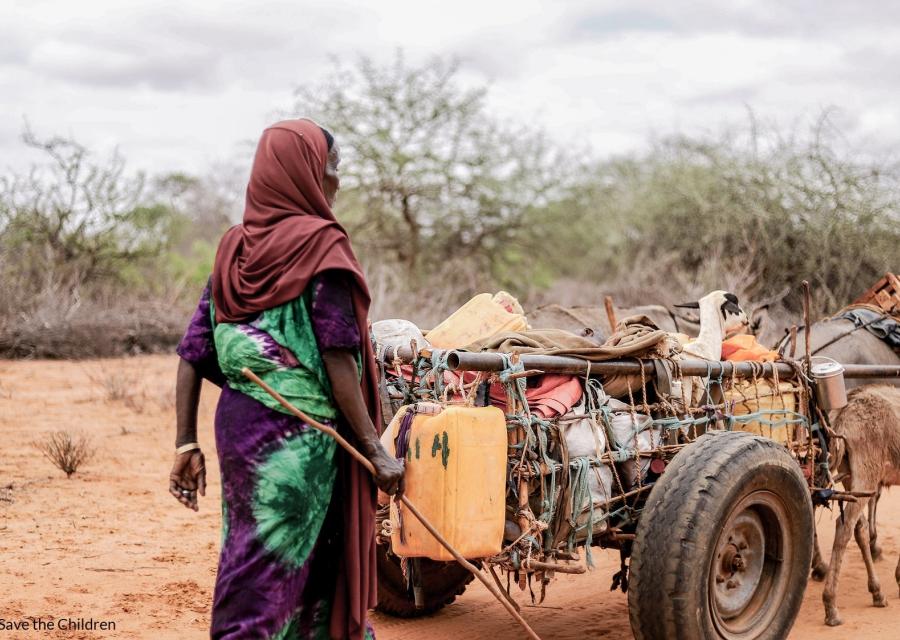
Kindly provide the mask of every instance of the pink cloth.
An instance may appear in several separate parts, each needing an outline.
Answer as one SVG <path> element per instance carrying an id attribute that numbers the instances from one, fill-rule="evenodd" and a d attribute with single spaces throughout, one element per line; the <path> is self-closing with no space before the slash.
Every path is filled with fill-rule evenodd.
<path id="1" fill-rule="evenodd" d="M 538 386 L 527 388 L 525 395 L 531 411 L 546 419 L 550 419 L 568 413 L 582 399 L 583 391 L 580 377 L 576 376 L 559 374 L 545 374 L 536 378 Z M 493 405 L 505 410 L 506 404 L 506 387 L 500 383 L 491 385 L 490 396 Z"/>
<path id="2" fill-rule="evenodd" d="M 525 395 L 531 411 L 545 419 L 549 419 L 569 413 L 582 398 L 583 390 L 580 377 L 560 374 L 546 374 L 528 380 L 537 381 L 537 386 L 527 388 Z M 506 410 L 506 387 L 500 383 L 493 383 L 490 388 L 489 395 L 492 405 Z M 445 371 L 443 377 L 444 385 L 458 385 L 461 376 L 464 383 L 469 385 L 476 377 L 478 373 L 469 371 L 457 373 Z M 400 372 L 408 382 L 412 378 L 412 365 L 403 365 Z M 462 400 L 461 396 L 457 394 L 448 397 L 453 400 Z"/>

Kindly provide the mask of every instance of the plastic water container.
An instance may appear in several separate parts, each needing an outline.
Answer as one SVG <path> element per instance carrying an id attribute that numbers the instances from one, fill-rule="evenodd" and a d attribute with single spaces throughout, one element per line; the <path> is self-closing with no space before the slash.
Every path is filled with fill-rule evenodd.
<path id="1" fill-rule="evenodd" d="M 505 305 L 498 301 L 490 293 L 483 293 L 475 296 L 437 326 L 427 333 L 426 337 L 433 347 L 444 349 L 454 349 L 464 347 L 502 332 L 526 330 L 528 325 L 524 315 L 510 312 L 507 308 L 511 303 Z"/>
<path id="2" fill-rule="evenodd" d="M 500 552 L 504 533 L 507 454 L 507 432 L 504 413 L 496 407 L 473 407 L 449 406 L 436 415 L 417 414 L 413 418 L 406 457 L 405 494 L 442 535 L 466 558 L 483 558 Z M 412 514 L 391 501 L 392 542 L 393 553 L 402 557 L 423 557 L 441 561 L 454 559 Z M 396 437 L 400 424 L 394 420 L 392 437 Z"/>

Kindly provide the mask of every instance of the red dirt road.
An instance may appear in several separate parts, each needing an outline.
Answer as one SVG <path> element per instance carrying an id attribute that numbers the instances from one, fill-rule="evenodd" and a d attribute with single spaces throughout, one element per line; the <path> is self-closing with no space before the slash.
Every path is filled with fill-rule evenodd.
<path id="1" fill-rule="evenodd" d="M 216 391 L 206 386 L 202 405 L 200 437 L 208 458 L 210 485 L 198 515 L 183 508 L 167 493 L 167 476 L 172 457 L 174 357 L 152 357 L 84 362 L 0 362 L 0 616 L 3 620 L 85 618 L 115 622 L 116 631 L 53 633 L 0 630 L 0 638 L 144 638 L 156 640 L 181 640 L 206 638 L 219 541 L 218 471 L 214 453 L 211 423 Z M 890 607 L 873 609 L 859 552 L 851 547 L 842 572 L 839 602 L 845 625 L 834 629 L 825 626 L 820 583 L 811 582 L 791 639 L 900 639 L 900 600 L 893 575 L 900 549 L 900 492 L 887 493 L 879 510 L 879 531 L 886 556 L 876 567 Z M 612 574 L 618 569 L 617 554 L 596 549 L 596 569 L 587 576 L 561 577 L 551 584 L 543 607 L 523 606 L 523 614 L 545 639 L 631 639 L 624 594 L 608 591 Z M 482 586 L 475 584 L 456 603 L 433 617 L 410 621 L 373 616 L 380 640 L 464 640 L 468 639 L 521 640 L 521 633 Z M 33 448 L 30 443 L 59 428 L 89 433 L 97 447 L 98 455 L 69 481 Z M 834 527 L 827 512 L 820 514 L 819 533 L 829 551 Z M 527 594 L 518 594 L 519 603 L 527 604 Z"/>

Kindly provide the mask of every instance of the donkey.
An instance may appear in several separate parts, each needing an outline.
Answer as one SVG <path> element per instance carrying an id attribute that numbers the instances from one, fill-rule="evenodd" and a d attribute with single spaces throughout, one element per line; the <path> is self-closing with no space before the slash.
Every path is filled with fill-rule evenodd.
<path id="1" fill-rule="evenodd" d="M 900 355 L 885 342 L 865 329 L 856 325 L 850 320 L 843 318 L 832 318 L 812 324 L 810 334 L 810 355 L 830 358 L 844 364 L 900 364 Z M 782 338 L 777 347 L 781 354 L 793 357 L 800 357 L 804 352 L 805 334 L 801 327 L 797 332 L 796 347 L 792 355 L 788 337 Z M 847 379 L 847 389 L 869 383 L 864 380 Z M 900 387 L 900 379 L 892 379 L 889 383 Z"/>
<path id="2" fill-rule="evenodd" d="M 830 358 L 844 364 L 900 364 L 900 354 L 896 353 L 886 342 L 845 318 L 831 318 L 812 324 L 810 332 L 810 355 Z M 872 557 L 876 559 L 880 558 L 882 551 L 877 542 L 877 507 L 881 492 L 881 487 L 878 487 L 876 497 L 868 502 L 868 527 Z M 802 328 L 797 331 L 796 346 L 792 354 L 789 338 L 784 337 L 777 346 L 780 354 L 798 358 L 804 351 L 805 333 Z M 824 561 L 816 538 L 814 542 L 814 550 L 812 576 L 814 580 L 823 580 L 829 568 Z M 872 382 L 864 379 L 846 379 L 846 385 L 849 390 Z M 900 387 L 900 379 L 895 378 L 884 382 Z"/>
<path id="3" fill-rule="evenodd" d="M 841 438 L 835 438 L 833 466 L 840 472 L 846 474 L 844 484 L 848 490 L 860 493 L 875 493 L 880 487 L 900 484 L 900 388 L 886 385 L 869 385 L 852 390 L 848 396 L 848 405 L 839 412 L 834 424 L 834 430 Z M 851 535 L 854 535 L 863 556 L 868 576 L 868 590 L 872 595 L 874 607 L 888 606 L 875 573 L 869 537 L 869 523 L 864 514 L 865 507 L 873 498 L 863 497 L 846 504 L 842 516 L 837 522 L 830 567 L 828 568 L 823 596 L 827 625 L 834 626 L 842 624 L 836 604 L 836 590 L 843 557 Z M 900 589 L 900 561 L 894 576 Z"/>

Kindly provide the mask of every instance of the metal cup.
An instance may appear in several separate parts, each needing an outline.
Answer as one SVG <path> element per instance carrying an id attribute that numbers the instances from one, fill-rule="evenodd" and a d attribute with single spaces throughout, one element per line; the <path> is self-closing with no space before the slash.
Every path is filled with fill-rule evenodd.
<path id="1" fill-rule="evenodd" d="M 811 374 L 816 384 L 817 396 L 822 407 L 825 411 L 831 411 L 843 408 L 848 404 L 844 375 L 844 369 L 842 365 L 833 361 L 818 363 L 811 366 Z"/>

